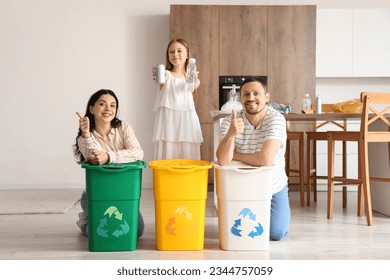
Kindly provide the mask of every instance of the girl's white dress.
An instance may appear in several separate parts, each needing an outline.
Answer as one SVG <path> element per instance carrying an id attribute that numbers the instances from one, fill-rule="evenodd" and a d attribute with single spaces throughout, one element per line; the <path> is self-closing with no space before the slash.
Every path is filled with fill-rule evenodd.
<path id="1" fill-rule="evenodd" d="M 156 112 L 155 119 L 155 123 L 152 142 L 155 142 L 155 147 L 154 158 L 158 160 L 161 159 L 191 159 L 200 160 L 200 146 L 203 141 L 203 138 L 199 119 L 195 109 L 192 93 L 185 91 L 185 78 L 177 78 L 172 75 L 171 72 L 167 71 L 169 77 L 161 90 L 158 85 L 158 88 L 155 103 L 153 110 Z"/>

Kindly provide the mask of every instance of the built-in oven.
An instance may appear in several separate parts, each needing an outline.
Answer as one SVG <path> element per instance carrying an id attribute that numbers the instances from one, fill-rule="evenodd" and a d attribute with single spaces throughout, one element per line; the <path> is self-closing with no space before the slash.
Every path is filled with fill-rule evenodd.
<path id="1" fill-rule="evenodd" d="M 224 104 L 229 100 L 232 89 L 235 87 L 236 91 L 236 94 L 239 98 L 240 94 L 240 89 L 242 82 L 251 77 L 254 77 L 267 81 L 267 76 L 219 76 L 219 109 L 221 109 Z"/>

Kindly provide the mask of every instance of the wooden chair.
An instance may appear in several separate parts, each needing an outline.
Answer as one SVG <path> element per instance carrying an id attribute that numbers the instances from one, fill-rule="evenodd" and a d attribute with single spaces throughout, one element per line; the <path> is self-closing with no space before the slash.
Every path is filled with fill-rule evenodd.
<path id="1" fill-rule="evenodd" d="M 390 112 L 390 93 L 379 93 L 361 92 L 361 101 L 363 104 L 363 108 L 361 122 L 361 127 L 360 131 L 332 131 L 327 132 L 328 142 L 328 198 L 327 213 L 328 219 L 332 219 L 334 196 L 334 188 L 335 182 L 339 182 L 356 183 L 360 185 L 358 192 L 358 216 L 362 216 L 362 206 L 364 201 L 367 223 L 370 227 L 373 224 L 370 185 L 370 180 L 386 182 L 390 182 L 390 178 L 370 178 L 369 173 L 368 148 L 368 143 L 375 142 L 385 142 L 389 143 L 389 149 L 388 153 L 390 161 L 390 121 L 384 116 Z M 342 177 L 334 177 L 334 145 L 335 141 L 354 141 L 358 143 L 359 150 L 358 179 L 353 179 Z M 386 131 L 376 131 L 371 125 L 376 121 L 384 123 L 388 128 Z M 378 109 L 378 104 L 386 109 Z"/>
<path id="2" fill-rule="evenodd" d="M 317 180 L 322 179 L 328 179 L 328 175 L 326 174 L 321 175 L 317 173 L 317 141 L 327 141 L 327 133 L 322 131 L 317 130 L 326 125 L 332 124 L 338 127 L 343 131 L 346 131 L 347 127 L 347 123 L 345 120 L 341 123 L 334 121 L 325 121 L 320 123 L 313 122 L 313 131 L 309 132 L 306 132 L 307 139 L 306 154 L 306 160 L 307 166 L 306 170 L 307 194 L 307 205 L 310 206 L 311 200 L 311 185 L 313 182 L 313 192 L 314 202 L 318 201 L 317 200 Z M 342 171 L 343 177 L 347 172 L 347 165 L 346 161 L 347 147 L 346 142 L 342 142 Z M 322 104 L 322 113 L 333 113 L 333 104 Z M 347 190 L 345 186 L 343 188 L 343 208 L 345 208 L 347 203 Z"/>
<path id="3" fill-rule="evenodd" d="M 304 132 L 298 131 L 287 131 L 286 153 L 285 158 L 286 161 L 285 166 L 286 173 L 289 178 L 291 173 L 298 174 L 300 185 L 300 202 L 301 206 L 305 206 L 304 195 L 304 140 Z M 297 169 L 291 168 L 291 141 L 298 141 L 298 165 Z"/>

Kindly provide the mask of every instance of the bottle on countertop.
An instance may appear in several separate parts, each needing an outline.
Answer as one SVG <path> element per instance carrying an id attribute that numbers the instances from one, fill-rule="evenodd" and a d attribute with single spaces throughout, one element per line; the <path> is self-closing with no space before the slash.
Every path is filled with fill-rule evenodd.
<path id="1" fill-rule="evenodd" d="M 185 78 L 185 91 L 188 92 L 192 93 L 195 89 L 196 75 L 196 59 L 194 58 L 189 58 L 189 62 L 187 66 Z"/>
<path id="2" fill-rule="evenodd" d="M 315 101 L 315 110 L 317 114 L 321 114 L 322 112 L 322 103 L 320 98 L 319 95 L 317 95 Z"/>
<path id="3" fill-rule="evenodd" d="M 311 108 L 311 100 L 309 94 L 305 94 L 303 101 L 303 110 L 310 110 Z"/>

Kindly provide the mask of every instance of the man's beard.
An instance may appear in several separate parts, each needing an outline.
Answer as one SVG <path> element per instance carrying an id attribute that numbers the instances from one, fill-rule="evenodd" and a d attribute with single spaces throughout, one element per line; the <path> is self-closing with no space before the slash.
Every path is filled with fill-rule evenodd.
<path id="1" fill-rule="evenodd" d="M 246 108 L 246 113 L 248 113 L 250 115 L 256 115 L 260 113 L 266 108 L 266 103 L 263 108 L 261 110 L 257 111 L 250 111 L 247 109 Z"/>

